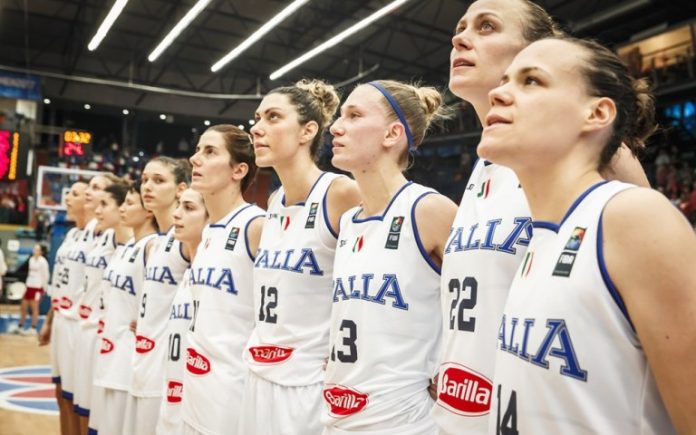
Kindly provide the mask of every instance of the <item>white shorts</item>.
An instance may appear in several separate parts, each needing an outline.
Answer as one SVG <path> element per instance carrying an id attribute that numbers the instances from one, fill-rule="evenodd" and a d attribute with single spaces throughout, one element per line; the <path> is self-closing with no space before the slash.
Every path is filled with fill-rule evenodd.
<path id="1" fill-rule="evenodd" d="M 105 389 L 92 384 L 90 407 L 90 410 L 88 428 L 88 435 L 95 435 L 98 433 L 100 426 L 100 422 L 105 411 L 104 402 Z"/>
<path id="2" fill-rule="evenodd" d="M 97 339 L 96 328 L 86 329 L 79 324 L 76 329 L 75 352 L 74 377 L 74 396 L 73 401 L 75 405 L 75 411 L 81 416 L 89 416 L 91 408 L 91 396 L 93 381 L 93 369 L 96 358 L 96 347 Z"/>
<path id="3" fill-rule="evenodd" d="M 116 390 L 108 388 L 104 388 L 103 398 L 104 412 L 100 414 L 98 425 L 99 435 L 121 435 L 123 432 L 126 403 L 129 396 L 128 392 L 120 390 Z"/>
<path id="4" fill-rule="evenodd" d="M 160 405 L 160 410 L 155 431 L 155 435 L 179 435 L 184 433 L 184 423 L 182 415 L 182 401 L 172 403 L 168 402 L 166 394 L 162 399 Z"/>
<path id="5" fill-rule="evenodd" d="M 181 434 L 186 435 L 207 435 L 204 433 L 199 431 L 195 428 L 188 424 L 184 422 L 183 425 L 183 432 L 181 432 Z"/>
<path id="6" fill-rule="evenodd" d="M 59 339 L 59 328 L 58 324 L 61 320 L 59 315 L 54 312 L 53 320 L 52 320 L 50 337 L 49 348 L 50 352 L 51 372 L 52 382 L 55 384 L 61 384 L 61 379 L 58 366 L 57 350 L 59 345 L 58 343 Z"/>
<path id="7" fill-rule="evenodd" d="M 126 406 L 125 415 L 123 421 L 123 435 L 154 435 L 162 399 L 161 397 L 149 398 L 136 397 L 128 393 L 128 398 Z"/>
<path id="8" fill-rule="evenodd" d="M 239 418 L 238 435 L 254 434 L 259 435 L 320 435 L 323 429 L 320 419 L 320 415 L 323 410 L 323 402 L 322 398 L 323 382 L 307 386 L 293 387 L 284 386 L 270 382 L 249 371 L 246 383 L 245 393 Z"/>
<path id="9" fill-rule="evenodd" d="M 57 374 L 60 378 L 62 392 L 62 396 L 66 399 L 72 401 L 74 390 L 74 379 L 75 345 L 76 331 L 79 326 L 77 321 L 62 317 L 56 327 L 58 339 L 56 344 Z"/>

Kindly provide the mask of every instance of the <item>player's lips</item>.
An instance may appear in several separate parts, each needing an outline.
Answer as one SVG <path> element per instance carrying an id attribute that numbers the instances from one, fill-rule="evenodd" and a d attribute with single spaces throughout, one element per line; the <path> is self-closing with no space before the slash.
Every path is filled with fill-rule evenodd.
<path id="1" fill-rule="evenodd" d="M 487 128 L 493 126 L 506 124 L 510 124 L 513 122 L 508 119 L 500 115 L 493 113 L 491 113 L 486 116 L 485 122 Z"/>
<path id="2" fill-rule="evenodd" d="M 197 171 L 193 171 L 192 174 L 192 178 L 197 177 L 202 177 L 202 174 L 201 173 Z"/>
<path id="3" fill-rule="evenodd" d="M 143 201 L 149 201 L 154 199 L 154 196 L 149 194 L 142 195 Z"/>
<path id="4" fill-rule="evenodd" d="M 451 68 L 454 69 L 461 67 L 471 67 L 475 66 L 475 62 L 472 61 L 463 57 L 458 57 L 451 60 Z"/>

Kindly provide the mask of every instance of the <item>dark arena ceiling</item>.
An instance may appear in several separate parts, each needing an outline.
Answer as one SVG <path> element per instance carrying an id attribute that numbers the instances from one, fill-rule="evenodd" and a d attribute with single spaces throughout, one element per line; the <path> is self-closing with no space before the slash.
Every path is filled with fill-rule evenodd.
<path id="1" fill-rule="evenodd" d="M 197 1 L 193 0 L 130 0 L 99 47 L 93 52 L 86 47 L 112 5 L 114 0 L 0 0 L 0 68 L 44 76 L 44 95 L 57 102 L 90 103 L 97 106 L 217 118 L 248 119 L 259 101 L 254 98 L 277 86 L 305 77 L 320 77 L 336 83 L 385 78 L 416 80 L 445 88 L 448 74 L 448 58 L 452 28 L 471 2 L 463 0 L 411 0 L 373 24 L 274 81 L 269 79 L 270 73 L 387 4 L 391 0 L 311 0 L 231 63 L 214 73 L 209 69 L 213 64 L 287 5 L 291 0 L 213 0 L 155 62 L 147 61 L 148 54 Z M 566 28 L 581 36 L 592 36 L 612 45 L 621 44 L 638 34 L 649 34 L 696 17 L 696 0 L 536 0 Z M 208 94 L 230 94 L 249 95 L 252 99 L 181 97 L 180 91 Z M 122 86 L 86 83 L 83 78 L 119 82 Z M 128 84 L 157 87 L 164 92 L 127 88 Z"/>

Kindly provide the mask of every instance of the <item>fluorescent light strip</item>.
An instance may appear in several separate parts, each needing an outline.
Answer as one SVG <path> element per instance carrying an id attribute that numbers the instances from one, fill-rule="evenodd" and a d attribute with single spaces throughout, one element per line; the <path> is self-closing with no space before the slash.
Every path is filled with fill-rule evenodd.
<path id="1" fill-rule="evenodd" d="M 171 44 L 180 34 L 207 6 L 212 0 L 199 0 L 186 14 L 172 29 L 162 40 L 153 51 L 149 54 L 148 59 L 150 62 L 154 62 Z"/>
<path id="2" fill-rule="evenodd" d="M 121 13 L 129 0 L 116 0 L 114 4 L 102 23 L 101 24 L 96 33 L 88 45 L 88 51 L 94 51 L 98 47 L 108 32 L 115 21 Z"/>
<path id="3" fill-rule="evenodd" d="M 239 45 L 218 61 L 211 67 L 211 72 L 216 72 L 243 52 L 284 20 L 302 6 L 310 0 L 295 0 L 289 5 L 260 28 Z"/>
<path id="4" fill-rule="evenodd" d="M 270 80 L 276 80 L 292 69 L 339 43 L 345 39 L 379 19 L 385 15 L 398 8 L 409 0 L 396 0 L 347 29 L 311 50 L 274 72 L 270 76 Z"/>

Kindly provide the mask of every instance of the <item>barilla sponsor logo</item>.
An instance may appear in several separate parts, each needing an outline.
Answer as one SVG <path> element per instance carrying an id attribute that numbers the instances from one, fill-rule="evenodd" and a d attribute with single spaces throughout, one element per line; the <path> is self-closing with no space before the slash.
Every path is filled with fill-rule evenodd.
<path id="1" fill-rule="evenodd" d="M 438 385 L 438 404 L 448 410 L 454 413 L 467 416 L 477 416 L 489 414 L 492 392 L 492 384 L 490 380 L 484 376 L 466 367 L 450 363 L 450 366 L 445 369 Z"/>
<path id="2" fill-rule="evenodd" d="M 322 393 L 331 415 L 337 417 L 345 417 L 360 412 L 368 403 L 368 395 L 359 392 L 353 389 L 339 385 L 331 385 L 329 383 Z"/>
<path id="3" fill-rule="evenodd" d="M 141 335 L 137 335 L 136 338 L 135 349 L 137 353 L 146 353 L 152 350 L 155 346 L 155 342 L 147 337 Z"/>
<path id="4" fill-rule="evenodd" d="M 254 361 L 261 363 L 272 364 L 286 361 L 292 355 L 294 348 L 275 346 L 262 346 L 250 347 L 249 351 Z"/>
<path id="5" fill-rule="evenodd" d="M 181 382 L 173 381 L 169 381 L 167 389 L 167 402 L 172 403 L 178 403 L 182 401 L 183 393 L 183 385 Z"/>
<path id="6" fill-rule="evenodd" d="M 204 375 L 210 372 L 210 363 L 208 359 L 204 356 L 200 354 L 193 348 L 187 348 L 186 367 L 189 372 L 195 375 Z"/>
<path id="7" fill-rule="evenodd" d="M 52 308 L 54 311 L 58 311 L 60 307 L 60 300 L 57 298 L 55 298 L 51 300 L 51 304 Z"/>
<path id="8" fill-rule="evenodd" d="M 97 334 L 101 334 L 102 333 L 104 329 L 104 325 L 105 325 L 103 320 L 99 320 L 98 323 Z"/>
<path id="9" fill-rule="evenodd" d="M 60 301 L 60 308 L 66 310 L 70 309 L 71 308 L 73 304 L 71 300 L 68 298 L 64 296 L 63 296 Z"/>
<path id="10" fill-rule="evenodd" d="M 113 350 L 114 346 L 113 342 L 107 339 L 102 337 L 101 347 L 100 350 L 100 354 L 105 354 L 110 352 Z"/>
<path id="11" fill-rule="evenodd" d="M 92 310 L 89 306 L 84 305 L 80 305 L 79 310 L 79 315 L 82 319 L 86 319 L 89 318 L 90 314 L 91 314 Z"/>

